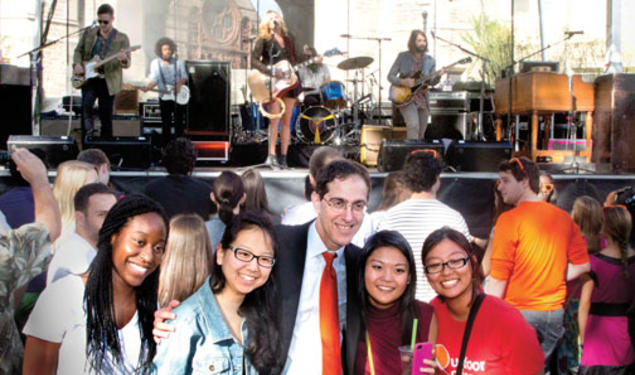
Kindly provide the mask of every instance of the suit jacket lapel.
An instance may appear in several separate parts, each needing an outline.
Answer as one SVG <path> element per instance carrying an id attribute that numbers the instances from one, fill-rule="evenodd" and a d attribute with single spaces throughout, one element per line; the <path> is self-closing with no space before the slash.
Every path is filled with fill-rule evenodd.
<path id="1" fill-rule="evenodd" d="M 357 345 L 360 333 L 360 318 L 361 314 L 358 299 L 358 285 L 359 260 L 362 250 L 354 245 L 347 245 L 345 249 L 346 267 L 347 289 L 346 323 L 344 331 L 342 347 L 343 353 L 342 357 L 345 373 L 352 374 L 354 369 Z"/>
<path id="2" fill-rule="evenodd" d="M 283 366 L 286 361 L 296 319 L 302 285 L 307 249 L 308 229 L 312 222 L 303 225 L 291 227 L 287 226 L 279 226 L 277 232 L 280 243 L 279 250 L 280 254 L 277 258 L 279 259 L 275 269 L 276 280 L 280 297 L 280 307 L 279 312 L 281 348 L 281 358 Z"/>

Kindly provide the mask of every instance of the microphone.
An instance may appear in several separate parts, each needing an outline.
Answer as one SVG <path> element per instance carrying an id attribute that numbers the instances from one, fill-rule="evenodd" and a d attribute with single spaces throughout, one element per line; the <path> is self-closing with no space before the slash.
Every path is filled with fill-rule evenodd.
<path id="1" fill-rule="evenodd" d="M 575 31 L 566 31 L 564 32 L 567 36 L 580 35 L 584 34 L 584 31 L 582 30 L 579 30 Z"/>
<path id="2" fill-rule="evenodd" d="M 340 37 L 347 38 L 351 38 L 351 34 L 341 34 Z"/>
<path id="3" fill-rule="evenodd" d="M 436 35 L 434 30 L 431 30 L 430 33 L 432 37 L 436 39 Z"/>

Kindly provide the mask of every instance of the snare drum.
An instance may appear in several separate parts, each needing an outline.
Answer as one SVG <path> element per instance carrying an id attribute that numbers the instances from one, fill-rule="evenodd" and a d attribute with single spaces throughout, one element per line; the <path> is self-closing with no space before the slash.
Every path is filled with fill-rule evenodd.
<path id="1" fill-rule="evenodd" d="M 338 121 L 334 114 L 327 108 L 320 106 L 306 108 L 298 117 L 295 129 L 298 139 L 302 142 L 308 144 L 324 144 L 330 141 L 335 135 L 337 128 Z"/>
<path id="2" fill-rule="evenodd" d="M 337 81 L 330 81 L 322 85 L 320 89 L 325 106 L 332 109 L 346 107 L 346 98 L 344 86 L 341 82 Z"/>

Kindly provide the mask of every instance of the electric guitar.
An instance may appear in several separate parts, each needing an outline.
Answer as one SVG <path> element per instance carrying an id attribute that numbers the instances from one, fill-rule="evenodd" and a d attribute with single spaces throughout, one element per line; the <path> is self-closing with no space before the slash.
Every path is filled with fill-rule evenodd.
<path id="1" fill-rule="evenodd" d="M 282 60 L 273 65 L 273 71 L 282 73 L 280 77 L 276 76 L 272 77 L 257 70 L 253 69 L 249 72 L 247 80 L 249 88 L 255 101 L 262 103 L 269 103 L 275 99 L 280 97 L 286 92 L 294 88 L 298 85 L 298 78 L 295 72 L 300 68 L 314 63 L 318 61 L 319 57 L 315 57 L 296 65 L 292 65 L 288 60 Z M 342 54 L 339 49 L 334 48 L 325 52 L 323 56 L 327 57 Z"/>
<path id="2" fill-rule="evenodd" d="M 107 57 L 102 60 L 98 55 L 94 56 L 91 60 L 83 62 L 84 72 L 83 74 L 74 74 L 71 78 L 72 86 L 76 89 L 81 88 L 86 82 L 88 80 L 92 78 L 104 78 L 103 74 L 102 74 L 97 71 L 100 67 L 114 59 L 116 59 L 119 52 L 118 52 Z M 128 48 L 123 52 L 127 53 L 140 49 L 142 45 L 136 45 Z"/>
<path id="3" fill-rule="evenodd" d="M 416 94 L 422 90 L 428 90 L 432 81 L 439 76 L 444 69 L 449 69 L 456 65 L 470 63 L 473 59 L 470 57 L 466 57 L 440 69 L 434 72 L 430 75 L 423 75 L 422 72 L 417 72 L 413 78 L 415 79 L 415 84 L 413 87 L 409 87 L 398 85 L 391 85 L 389 92 L 389 98 L 398 108 L 409 105 L 413 101 Z"/>
<path id="4" fill-rule="evenodd" d="M 157 88 L 148 89 L 147 91 L 157 92 L 163 95 L 161 99 L 166 101 L 171 100 L 176 101 L 177 104 L 184 105 L 188 104 L 190 97 L 190 91 L 188 86 L 184 85 L 181 86 L 180 90 L 177 94 L 175 100 L 174 93 L 174 85 L 166 85 L 166 89 L 164 90 Z M 141 89 L 145 86 L 142 85 L 134 84 L 129 85 L 134 88 Z"/>

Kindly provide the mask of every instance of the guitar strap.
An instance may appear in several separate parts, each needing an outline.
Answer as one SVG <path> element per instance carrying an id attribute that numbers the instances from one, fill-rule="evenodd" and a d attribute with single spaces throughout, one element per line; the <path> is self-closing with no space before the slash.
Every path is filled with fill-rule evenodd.
<path id="1" fill-rule="evenodd" d="M 156 60 L 157 62 L 161 80 L 163 84 L 164 90 L 167 90 L 167 82 L 164 76 L 161 63 L 161 59 L 160 58 Z M 178 82 L 180 77 L 180 71 L 178 68 L 178 59 L 177 59 L 173 57 L 170 59 L 172 60 L 174 65 L 175 75 L 174 86 L 176 86 L 176 82 Z"/>
<path id="2" fill-rule="evenodd" d="M 104 41 L 104 38 L 100 37 L 99 30 L 97 30 L 96 38 L 95 43 L 92 50 L 91 57 L 98 55 L 102 59 L 104 59 L 117 33 L 117 30 L 113 28 L 113 29 L 107 38 Z M 103 75 L 104 71 L 104 66 L 102 66 L 98 69 Z"/>

